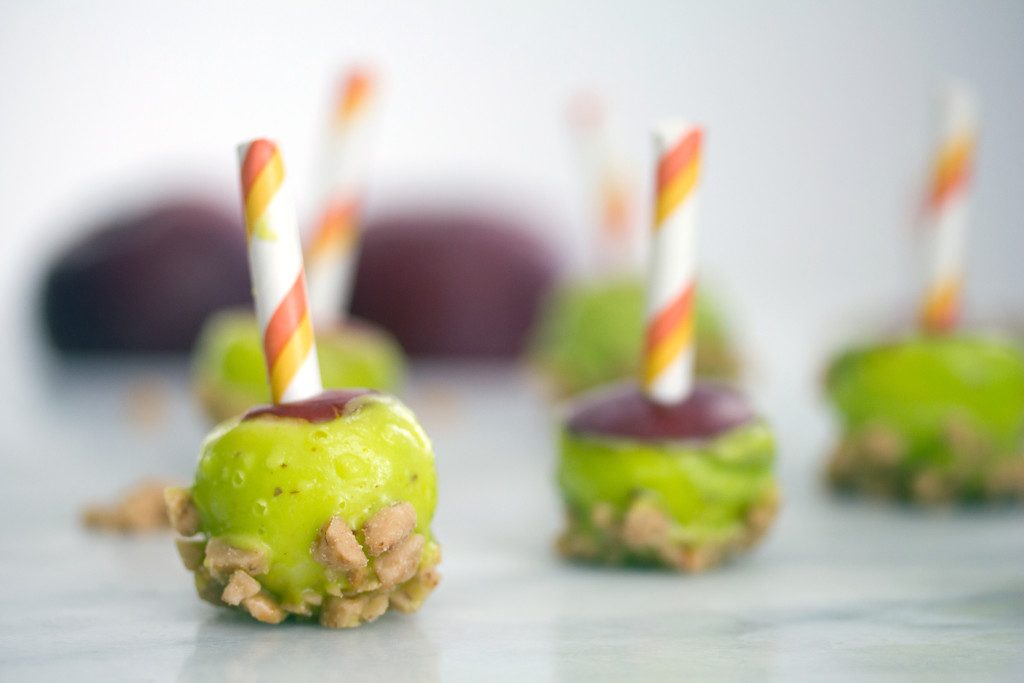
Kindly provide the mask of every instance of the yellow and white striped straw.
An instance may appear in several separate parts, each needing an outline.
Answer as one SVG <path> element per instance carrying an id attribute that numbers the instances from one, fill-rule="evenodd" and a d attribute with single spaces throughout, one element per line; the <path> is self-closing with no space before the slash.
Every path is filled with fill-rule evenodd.
<path id="1" fill-rule="evenodd" d="M 680 402 L 688 396 L 693 387 L 694 345 L 694 300 L 696 281 L 696 229 L 703 132 L 701 128 L 686 123 L 672 122 L 658 126 L 654 134 L 657 159 L 656 194 L 647 293 L 647 322 L 643 364 L 643 389 L 650 400 L 664 404 Z"/>
<path id="2" fill-rule="evenodd" d="M 258 321 L 261 332 L 273 402 L 280 403 L 305 399 L 320 394 L 322 388 L 313 330 L 308 304 L 296 210 L 288 186 L 281 154 L 276 144 L 265 138 L 241 144 L 238 148 L 251 277 Z"/>
<path id="3" fill-rule="evenodd" d="M 312 307 L 317 325 L 335 325 L 344 319 L 350 297 L 358 244 L 359 222 L 367 165 L 370 111 L 373 92 L 373 80 L 369 72 L 354 68 L 344 79 L 332 120 L 327 148 L 321 209 L 307 249 L 306 258 Z"/>
<path id="4" fill-rule="evenodd" d="M 976 141 L 976 106 L 973 96 L 963 85 L 952 85 L 943 93 L 942 102 L 939 143 L 933 164 L 925 207 L 927 252 L 927 282 L 920 313 L 920 324 L 926 332 L 944 332 L 955 327 L 960 319 L 964 256 L 969 204 L 969 193 Z"/>

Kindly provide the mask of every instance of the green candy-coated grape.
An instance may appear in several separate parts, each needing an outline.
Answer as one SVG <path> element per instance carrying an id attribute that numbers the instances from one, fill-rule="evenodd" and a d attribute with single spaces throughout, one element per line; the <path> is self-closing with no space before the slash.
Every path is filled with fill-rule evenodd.
<path id="1" fill-rule="evenodd" d="M 314 423 L 302 419 L 264 416 L 252 419 L 233 419 L 219 425 L 204 441 L 192 493 L 201 521 L 201 533 L 222 538 L 238 548 L 264 550 L 271 564 L 268 574 L 259 577 L 260 583 L 283 601 L 299 602 L 304 589 L 324 593 L 329 580 L 322 566 L 314 560 L 311 549 L 320 528 L 332 515 L 340 515 L 352 529 L 359 529 L 372 514 L 395 502 L 409 502 L 417 512 L 416 531 L 427 538 L 426 556 L 437 551 L 429 529 L 436 502 L 436 478 L 431 444 L 412 413 L 399 400 L 383 394 L 367 394 L 349 401 L 342 415 L 328 422 Z"/>

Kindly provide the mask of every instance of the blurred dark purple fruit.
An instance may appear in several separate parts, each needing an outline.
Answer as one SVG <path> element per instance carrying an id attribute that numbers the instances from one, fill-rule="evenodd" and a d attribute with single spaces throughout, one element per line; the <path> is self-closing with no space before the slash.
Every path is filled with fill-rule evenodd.
<path id="1" fill-rule="evenodd" d="M 687 399 L 677 404 L 663 405 L 652 402 L 634 385 L 623 385 L 594 393 L 578 402 L 569 416 L 566 428 L 575 433 L 643 441 L 706 439 L 752 421 L 756 416 L 747 399 L 737 390 L 723 385 L 711 383 L 698 383 Z"/>
<path id="2" fill-rule="evenodd" d="M 251 304 L 244 228 L 237 212 L 198 202 L 181 201 L 160 204 L 100 225 L 60 255 L 45 278 L 43 297 L 45 323 L 54 346 L 65 352 L 181 352 L 189 350 L 204 320 L 211 312 L 226 307 Z"/>
<path id="3" fill-rule="evenodd" d="M 427 210 L 419 212 L 396 213 L 370 221 L 364 233 L 351 311 L 391 331 L 409 354 L 442 357 L 514 357 L 523 350 L 541 299 L 553 283 L 557 272 L 556 259 L 547 246 L 510 219 L 476 212 Z"/>

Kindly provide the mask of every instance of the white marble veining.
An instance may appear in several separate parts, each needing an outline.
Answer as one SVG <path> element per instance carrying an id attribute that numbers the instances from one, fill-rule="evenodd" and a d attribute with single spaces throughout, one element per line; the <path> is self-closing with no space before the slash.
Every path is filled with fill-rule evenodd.
<path id="1" fill-rule="evenodd" d="M 426 369 L 415 378 L 407 395 L 436 442 L 441 490 L 435 528 L 444 546 L 443 583 L 416 616 L 393 615 L 354 631 L 333 632 L 302 624 L 266 627 L 199 602 L 167 536 L 126 539 L 81 531 L 75 516 L 82 503 L 105 495 L 145 474 L 188 475 L 203 427 L 187 400 L 179 366 L 135 371 L 102 366 L 66 369 L 31 392 L 22 427 L 4 443 L 5 509 L 0 537 L 0 680 L 463 680 L 592 681 L 615 680 L 841 680 L 896 679 L 1023 680 L 1024 664 L 1024 515 L 1014 508 L 930 513 L 833 498 L 818 487 L 818 469 L 827 427 L 811 407 L 769 396 L 782 445 L 780 469 L 786 492 L 785 511 L 770 538 L 756 553 L 719 571 L 689 578 L 655 571 L 621 571 L 564 564 L 549 549 L 561 518 L 551 480 L 553 448 L 549 413 L 529 384 L 510 372 Z M 148 427 L 124 417 L 139 372 L 161 378 L 168 401 L 162 423 Z"/>

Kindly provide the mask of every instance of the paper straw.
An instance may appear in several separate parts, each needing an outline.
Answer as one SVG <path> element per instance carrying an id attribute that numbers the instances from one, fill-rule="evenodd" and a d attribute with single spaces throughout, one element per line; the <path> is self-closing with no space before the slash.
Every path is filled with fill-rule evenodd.
<path id="1" fill-rule="evenodd" d="M 322 390 L 312 324 L 309 313 L 296 211 L 287 183 L 281 155 L 275 143 L 265 139 L 257 139 L 238 146 L 250 268 L 258 322 L 260 327 L 273 402 L 280 403 L 305 399 L 319 394 Z"/>
<path id="2" fill-rule="evenodd" d="M 359 219 L 367 161 L 368 119 L 373 86 L 371 76 L 363 70 L 352 70 L 344 81 L 332 119 L 325 166 L 321 208 L 306 254 L 307 267 L 313 314 L 318 325 L 336 325 L 343 321 L 349 304 L 357 252 Z"/>
<path id="3" fill-rule="evenodd" d="M 694 357 L 694 307 L 696 248 L 696 225 L 703 130 L 690 124 L 674 122 L 658 126 L 655 131 L 657 170 L 653 232 L 648 278 L 646 339 L 643 363 L 643 388 L 649 399 L 662 404 L 676 403 L 686 398 L 692 389 Z"/>
<path id="4" fill-rule="evenodd" d="M 927 282 L 920 313 L 922 329 L 929 332 L 944 332 L 956 327 L 960 317 L 964 254 L 969 204 L 969 193 L 976 136 L 976 105 L 971 93 L 961 85 L 952 85 L 944 92 L 942 100 L 939 143 L 930 179 L 925 208 L 927 251 Z"/>
<path id="5" fill-rule="evenodd" d="M 570 124 L 573 131 L 580 162 L 592 202 L 595 223 L 600 227 L 595 243 L 599 265 L 610 270 L 628 265 L 631 192 L 627 176 L 612 149 L 603 105 L 597 97 L 585 92 L 577 96 L 570 105 Z"/>

